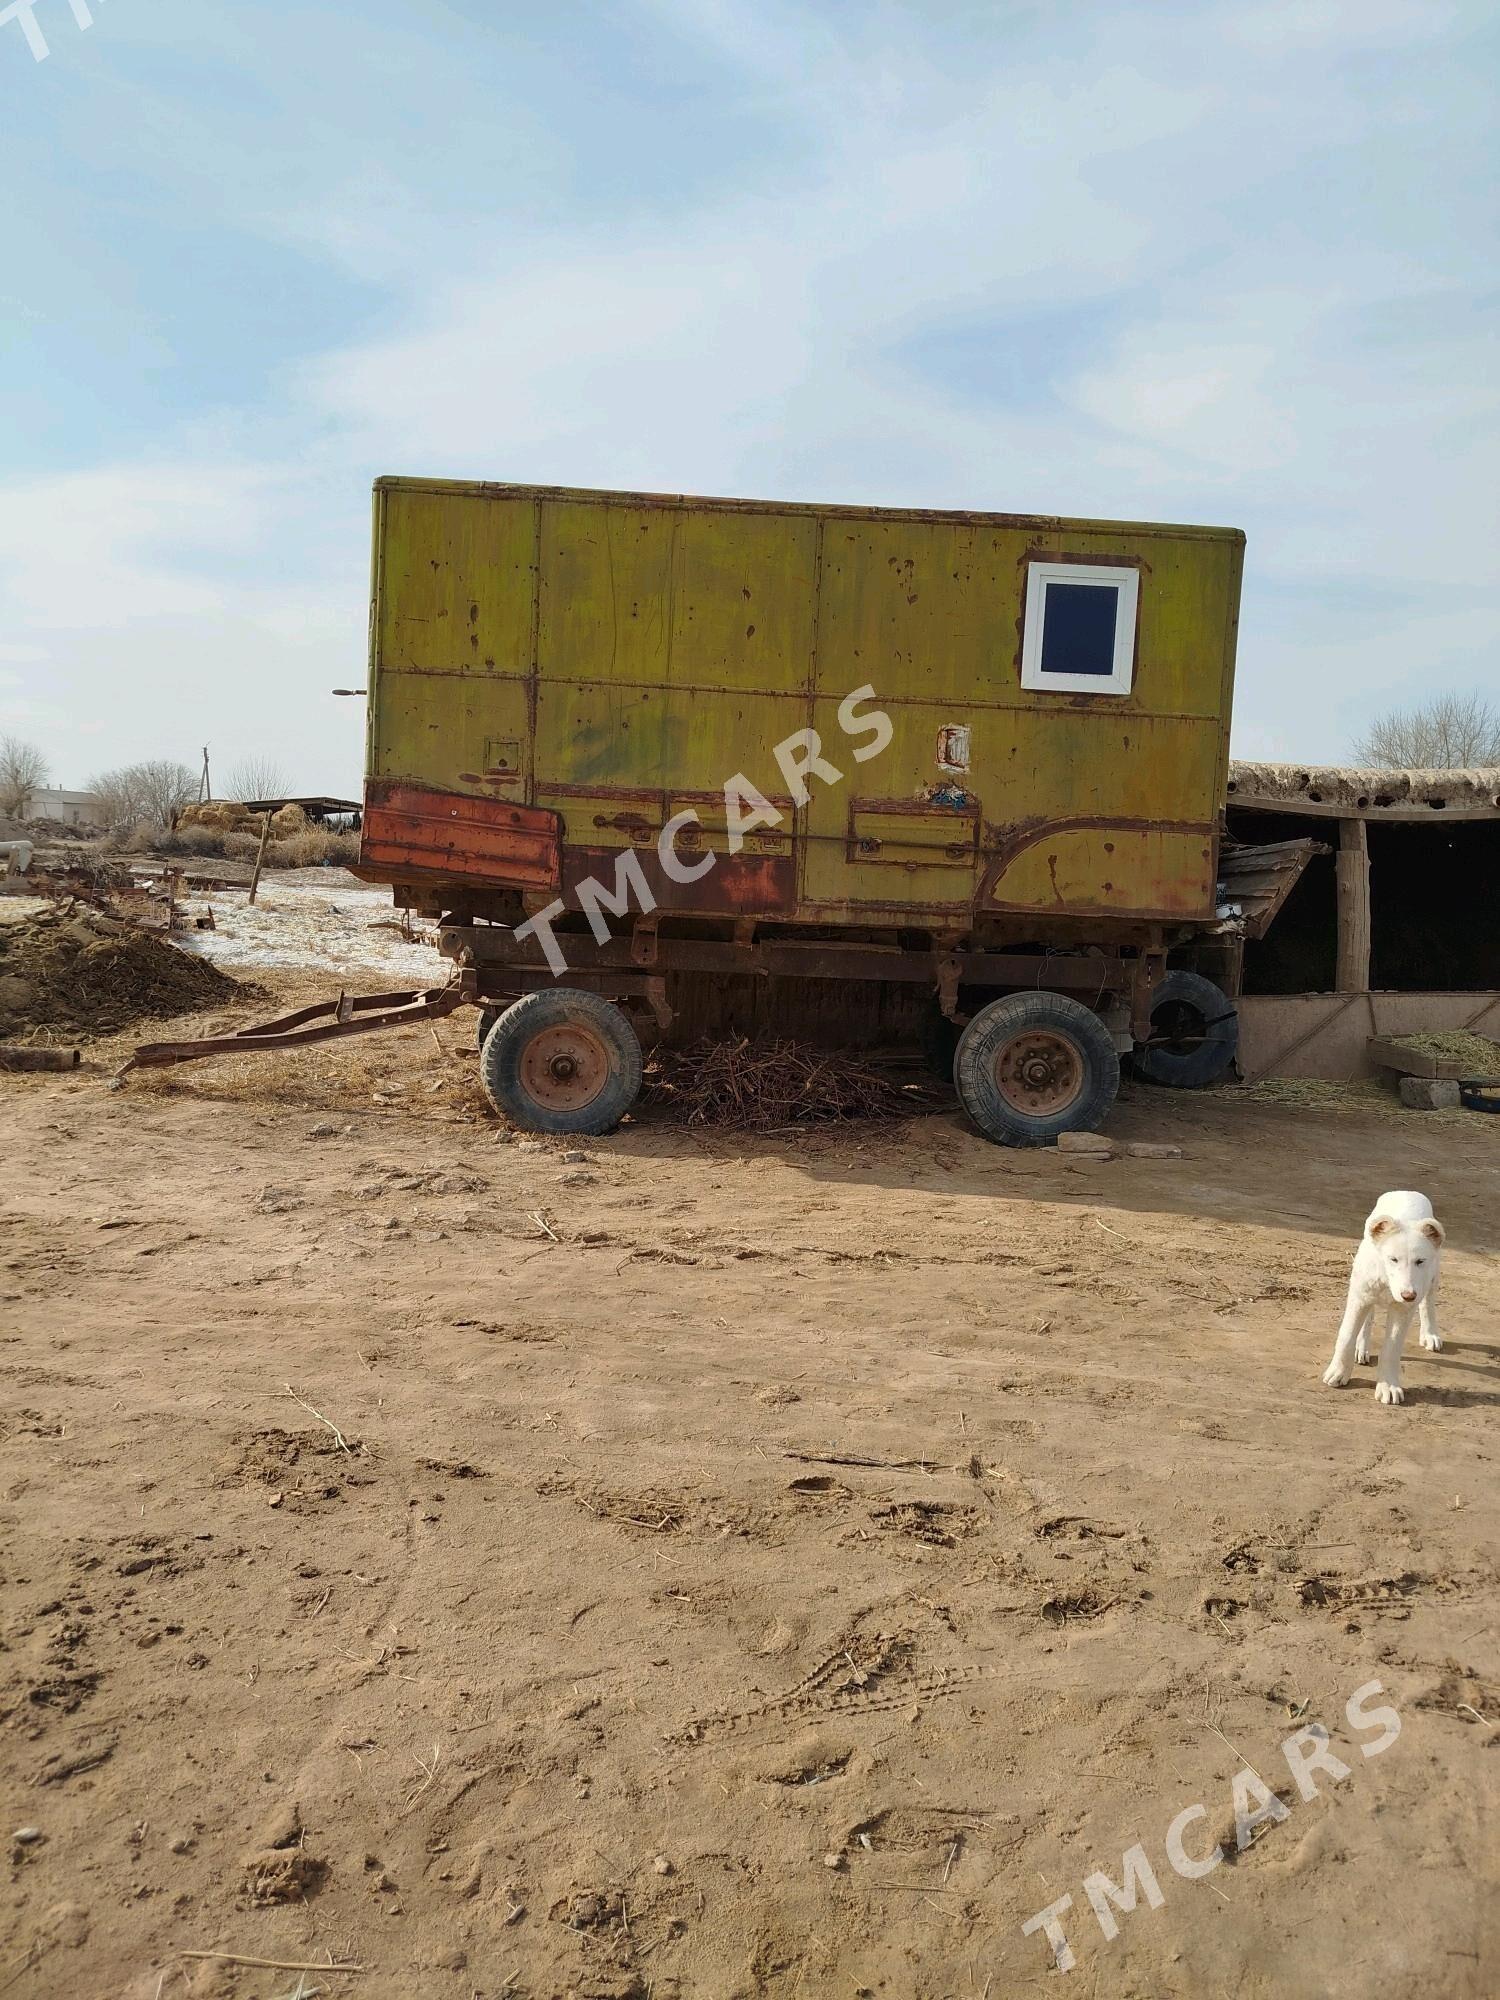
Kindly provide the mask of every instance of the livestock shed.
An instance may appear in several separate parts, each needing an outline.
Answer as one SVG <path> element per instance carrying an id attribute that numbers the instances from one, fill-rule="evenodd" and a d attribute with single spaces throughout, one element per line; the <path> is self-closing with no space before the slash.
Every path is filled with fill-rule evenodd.
<path id="1" fill-rule="evenodd" d="M 1238 912 L 1245 933 L 1229 983 L 1240 988 L 1240 1069 L 1247 1079 L 1265 1075 L 1342 1078 L 1375 1073 L 1366 1051 L 1369 1038 L 1468 1028 L 1500 1034 L 1500 922 L 1496 915 L 1496 884 L 1500 879 L 1500 769 L 1384 770 L 1231 762 L 1226 789 L 1226 829 L 1220 896 Z M 1236 856 L 1249 866 L 1256 855 L 1243 904 L 1237 901 Z M 1274 922 L 1254 922 L 1255 897 L 1274 902 Z"/>

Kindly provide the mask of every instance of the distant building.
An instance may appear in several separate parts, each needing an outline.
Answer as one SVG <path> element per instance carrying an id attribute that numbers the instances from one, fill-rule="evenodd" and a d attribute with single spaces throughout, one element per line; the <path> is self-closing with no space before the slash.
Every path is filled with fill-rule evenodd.
<path id="1" fill-rule="evenodd" d="M 54 787 L 40 787 L 30 793 L 23 817 L 27 819 L 48 819 L 72 826 L 100 823 L 99 797 L 92 792 Z"/>

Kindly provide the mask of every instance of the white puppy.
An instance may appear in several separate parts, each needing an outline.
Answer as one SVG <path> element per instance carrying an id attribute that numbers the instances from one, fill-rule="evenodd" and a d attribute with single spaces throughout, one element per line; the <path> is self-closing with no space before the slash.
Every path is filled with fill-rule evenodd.
<path id="1" fill-rule="evenodd" d="M 1323 1382 L 1330 1386 L 1343 1386 L 1350 1380 L 1353 1362 L 1364 1363 L 1370 1359 L 1370 1333 L 1376 1313 L 1383 1308 L 1386 1318 L 1377 1374 L 1376 1397 L 1383 1404 L 1399 1404 L 1405 1400 L 1399 1377 L 1402 1350 L 1412 1317 L 1420 1315 L 1420 1345 L 1437 1352 L 1442 1346 L 1436 1324 L 1434 1296 L 1444 1233 L 1426 1196 L 1414 1191 L 1392 1191 L 1381 1195 L 1366 1223 L 1362 1240 L 1353 1262 L 1345 1312 Z"/>

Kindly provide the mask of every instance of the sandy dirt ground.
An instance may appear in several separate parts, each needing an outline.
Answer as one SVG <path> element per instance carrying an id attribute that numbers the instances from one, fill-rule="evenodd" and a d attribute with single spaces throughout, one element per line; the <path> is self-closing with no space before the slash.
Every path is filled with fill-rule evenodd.
<path id="1" fill-rule="evenodd" d="M 102 1073 L 0 1078 L 6 1161 L 0 1304 L 0 1764 L 7 1884 L 0 1906 L 0 1994 L 173 2000 L 743 1996 L 974 2000 L 1035 1992 L 1117 1996 L 1473 1996 L 1498 1990 L 1499 1598 L 1496 1582 L 1500 1134 L 1481 1115 L 1399 1115 L 1127 1090 L 1110 1129 L 1183 1145 L 1183 1160 L 1095 1162 L 993 1149 L 945 1111 L 896 1127 L 753 1139 L 684 1133 L 656 1114 L 582 1147 L 516 1138 L 483 1110 L 463 1017 L 352 1048 L 139 1077 L 111 1092 Z M 1424 1187 L 1447 1224 L 1442 1355 L 1408 1354 L 1406 1407 L 1378 1408 L 1367 1369 L 1342 1393 L 1321 1387 L 1353 1241 L 1374 1193 Z M 1104 1937 L 1082 1884 L 1140 1842 L 1160 1887 Z M 1316 1719 L 1348 1774 L 1301 1798 L 1279 1746 Z M 1233 1779 L 1252 1769 L 1285 1803 L 1235 1845 Z M 1345 1702 L 1376 1680 L 1401 1722 L 1395 1742 L 1345 1720 Z M 1189 1806 L 1185 1852 L 1228 1851 L 1213 1872 L 1183 1880 L 1167 1862 L 1167 1828 Z M 1022 1924 L 1065 1894 L 1071 1973 Z"/>

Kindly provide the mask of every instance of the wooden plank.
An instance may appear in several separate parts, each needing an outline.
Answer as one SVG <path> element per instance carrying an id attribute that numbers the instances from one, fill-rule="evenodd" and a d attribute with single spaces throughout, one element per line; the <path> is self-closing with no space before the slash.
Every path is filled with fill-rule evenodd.
<path id="1" fill-rule="evenodd" d="M 1325 844 L 1305 838 L 1259 846 L 1227 847 L 1221 852 L 1219 870 L 1220 897 L 1241 906 L 1245 935 L 1253 939 L 1263 938 L 1313 856 L 1330 851 Z"/>

